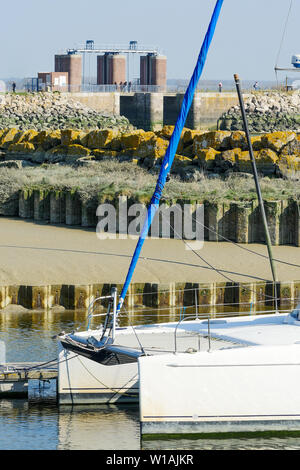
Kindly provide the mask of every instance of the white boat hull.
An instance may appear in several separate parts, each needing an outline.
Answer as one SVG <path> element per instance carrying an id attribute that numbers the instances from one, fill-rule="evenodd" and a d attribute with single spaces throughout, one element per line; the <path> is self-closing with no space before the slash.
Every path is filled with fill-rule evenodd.
<path id="1" fill-rule="evenodd" d="M 59 356 L 60 365 L 58 371 L 58 395 L 60 404 L 98 404 L 138 402 L 137 363 L 133 363 L 110 366 L 105 366 L 87 358 L 61 348 Z"/>
<path id="2" fill-rule="evenodd" d="M 289 345 L 248 347 L 190 354 L 173 354 L 156 357 L 139 357 L 140 417 L 142 434 L 220 433 L 228 432 L 300 430 L 300 344 Z M 160 377 L 159 381 L 153 380 L 153 376 Z"/>
<path id="3" fill-rule="evenodd" d="M 105 365 L 66 349 L 66 345 L 60 344 L 58 367 L 58 396 L 60 404 L 80 404 L 139 403 L 138 369 L 137 359 L 133 362 L 110 365 Z M 139 349 L 138 337 L 141 345 L 151 354 L 164 354 L 174 351 L 176 323 L 171 323 L 166 326 L 161 324 L 135 327 L 135 334 L 130 327 L 117 332 L 116 343 L 121 345 Z M 184 351 L 190 348 L 197 350 L 199 346 L 199 339 L 198 334 L 194 332 L 179 331 L 176 336 L 179 351 Z M 91 335 L 99 335 L 99 331 L 94 332 L 90 331 L 77 334 L 79 337 L 86 338 Z M 208 339 L 201 337 L 201 348 L 208 348 Z M 224 347 L 225 342 L 219 341 L 212 346 L 216 348 Z M 192 321 L 188 324 L 198 327 L 201 322 Z M 203 329 L 207 331 L 206 324 Z"/>

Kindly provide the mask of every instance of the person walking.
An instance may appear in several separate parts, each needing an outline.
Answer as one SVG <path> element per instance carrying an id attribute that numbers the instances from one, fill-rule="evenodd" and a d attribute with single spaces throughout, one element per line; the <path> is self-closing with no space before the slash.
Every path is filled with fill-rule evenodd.
<path id="1" fill-rule="evenodd" d="M 16 84 L 14 81 L 12 84 L 12 90 L 14 94 L 16 90 Z"/>
<path id="2" fill-rule="evenodd" d="M 221 81 L 218 86 L 219 86 L 219 91 L 221 94 L 223 86 L 222 82 Z"/>
<path id="3" fill-rule="evenodd" d="M 258 82 L 256 81 L 253 86 L 254 90 L 257 91 L 259 87 L 258 84 Z"/>

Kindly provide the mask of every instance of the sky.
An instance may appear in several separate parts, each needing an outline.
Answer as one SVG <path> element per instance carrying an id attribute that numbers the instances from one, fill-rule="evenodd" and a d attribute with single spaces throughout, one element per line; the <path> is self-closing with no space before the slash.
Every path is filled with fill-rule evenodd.
<path id="1" fill-rule="evenodd" d="M 88 39 L 94 40 L 96 45 L 111 44 L 128 44 L 130 40 L 137 40 L 140 45 L 157 45 L 168 58 L 167 74 L 169 79 L 188 79 L 192 74 L 199 52 L 216 0 L 84 0 L 16 0 L 12 3 L 1 1 L 0 56 L 0 78 L 19 77 L 36 77 L 38 72 L 54 71 L 54 55 L 84 43 Z M 291 0 L 225 0 L 202 78 L 208 80 L 231 80 L 234 73 L 238 73 L 243 80 L 275 80 L 274 69 Z M 300 53 L 299 27 L 300 9 L 300 0 L 293 0 L 290 18 L 278 62 L 279 66 L 290 67 L 292 54 Z M 138 62 L 133 66 L 138 70 Z"/>

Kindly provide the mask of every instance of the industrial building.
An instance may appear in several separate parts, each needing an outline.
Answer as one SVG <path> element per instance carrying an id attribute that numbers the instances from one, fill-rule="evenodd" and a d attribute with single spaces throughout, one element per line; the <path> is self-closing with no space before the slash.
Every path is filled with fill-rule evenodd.
<path id="1" fill-rule="evenodd" d="M 124 84 L 128 85 L 131 81 L 131 75 L 130 64 L 133 60 L 133 56 L 140 56 L 139 73 L 139 77 L 135 79 L 135 84 L 156 88 L 160 91 L 164 91 L 166 87 L 167 77 L 167 58 L 159 52 L 158 47 L 148 46 L 139 46 L 137 41 L 130 41 L 129 46 L 121 46 L 117 45 L 109 46 L 95 46 L 94 41 L 88 40 L 84 46 L 73 49 L 68 49 L 65 54 L 56 54 L 54 62 L 55 72 L 38 73 L 38 79 L 43 88 L 49 87 L 54 90 L 64 86 L 65 91 L 76 92 L 83 90 L 85 59 L 92 54 L 96 54 L 96 71 L 95 69 L 96 83 L 88 85 L 115 85 L 122 91 Z M 128 86 L 126 91 L 131 91 Z"/>

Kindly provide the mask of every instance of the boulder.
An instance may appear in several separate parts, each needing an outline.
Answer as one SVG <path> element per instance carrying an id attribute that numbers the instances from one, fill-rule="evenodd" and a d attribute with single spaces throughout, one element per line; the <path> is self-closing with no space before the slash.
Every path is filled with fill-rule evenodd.
<path id="1" fill-rule="evenodd" d="M 0 148 L 5 149 L 7 149 L 11 144 L 15 142 L 17 137 L 19 134 L 19 129 L 13 128 L 5 130 L 0 139 Z"/>
<path id="2" fill-rule="evenodd" d="M 68 157 L 85 157 L 91 154 L 91 150 L 79 144 L 70 144 L 66 149 L 66 153 Z"/>
<path id="3" fill-rule="evenodd" d="M 193 146 L 194 144 L 194 151 L 195 155 L 199 155 L 199 152 L 204 149 L 212 148 L 216 150 L 225 150 L 231 148 L 230 140 L 231 136 L 231 132 L 223 131 L 210 131 L 212 132 L 207 132 L 200 135 L 194 137 Z"/>
<path id="4" fill-rule="evenodd" d="M 212 170 L 216 165 L 216 156 L 220 154 L 221 153 L 212 148 L 207 148 L 209 149 L 205 149 L 199 150 L 197 157 L 198 161 L 198 166 L 204 170 Z"/>
<path id="5" fill-rule="evenodd" d="M 37 136 L 34 139 L 34 144 L 35 142 L 38 146 L 46 151 L 59 146 L 61 145 L 61 131 L 58 129 L 54 130 L 47 130 L 39 132 Z"/>
<path id="6" fill-rule="evenodd" d="M 272 132 L 274 133 L 269 133 L 262 136 L 261 140 L 263 147 L 270 149 L 278 153 L 280 153 L 283 148 L 284 147 L 291 142 L 296 139 L 296 133 L 292 132 Z"/>
<path id="7" fill-rule="evenodd" d="M 155 134 L 152 132 L 146 132 L 143 130 L 138 130 L 131 133 L 126 134 L 122 134 L 120 139 L 121 143 L 121 147 L 123 150 L 128 149 L 136 148 L 140 146 L 142 142 L 146 142 L 154 137 L 155 139 Z"/>
<path id="8" fill-rule="evenodd" d="M 293 176 L 295 173 L 300 172 L 300 157 L 295 155 L 285 155 L 287 156 L 282 156 L 276 164 L 276 174 L 279 176 Z"/>
<path id="9" fill-rule="evenodd" d="M 7 148 L 8 153 L 19 153 L 26 154 L 35 152 L 35 148 L 34 144 L 24 141 L 26 142 L 17 143 L 13 143 L 9 145 L 8 150 Z"/>
<path id="10" fill-rule="evenodd" d="M 109 158 L 110 159 L 116 158 L 117 157 L 119 153 L 115 151 L 111 150 L 95 149 L 92 152 L 92 154 L 95 158 L 95 160 L 99 160 L 98 161 Z"/>
<path id="11" fill-rule="evenodd" d="M 118 136 L 118 131 L 110 129 L 106 129 L 102 130 L 96 130 L 92 131 L 88 134 L 88 138 L 87 147 L 90 149 L 106 149 L 111 148 L 111 143 L 114 138 Z"/>
<path id="12" fill-rule="evenodd" d="M 223 171 L 225 171 L 230 169 L 234 169 L 238 167 L 238 161 L 242 154 L 242 149 L 240 148 L 235 148 L 233 149 L 224 151 L 216 154 L 215 159 L 216 167 L 218 167 Z"/>
<path id="13" fill-rule="evenodd" d="M 67 146 L 75 144 L 81 144 L 81 139 L 86 136 L 86 133 L 85 133 L 81 131 L 70 129 L 64 129 L 62 130 L 61 131 L 61 145 L 63 146 Z"/>
<path id="14" fill-rule="evenodd" d="M 155 159 L 160 158 L 164 156 L 169 145 L 169 141 L 155 136 L 154 136 L 147 140 L 143 141 L 136 150 L 133 156 L 137 158 L 144 158 L 149 157 Z"/>

